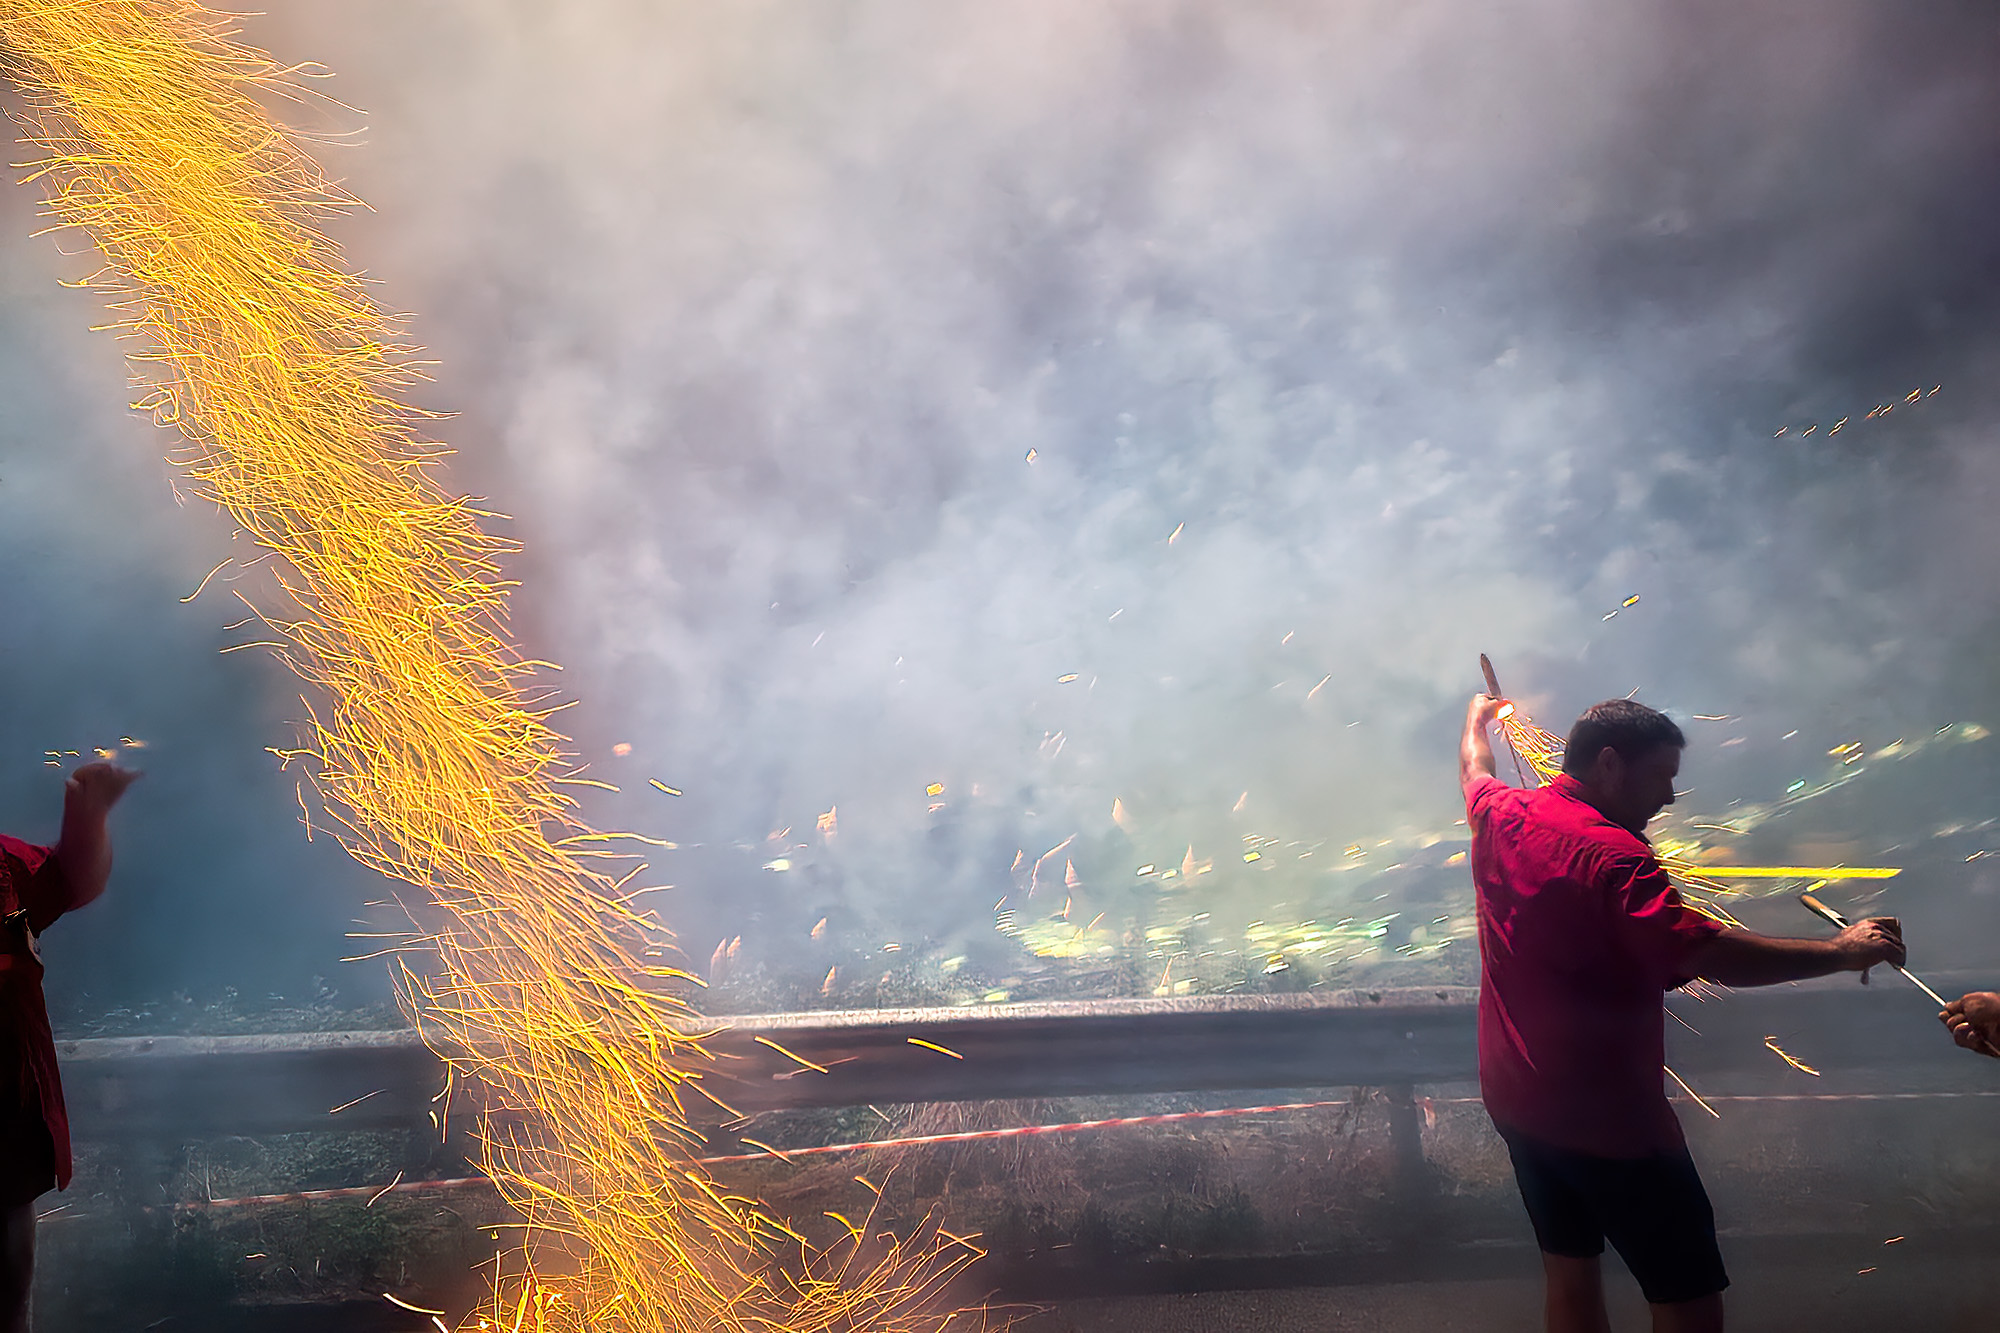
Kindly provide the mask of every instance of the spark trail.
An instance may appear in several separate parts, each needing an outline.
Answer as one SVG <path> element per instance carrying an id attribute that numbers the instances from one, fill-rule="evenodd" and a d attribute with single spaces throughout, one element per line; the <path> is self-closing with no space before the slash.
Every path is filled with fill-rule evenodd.
<path id="1" fill-rule="evenodd" d="M 920 1330 L 978 1317 L 934 1312 L 940 1285 L 978 1252 L 929 1223 L 901 1242 L 867 1222 L 820 1249 L 750 1200 L 731 1195 L 693 1162 L 687 1109 L 711 1069 L 694 1014 L 678 996 L 691 978 L 657 961 L 669 941 L 659 922 L 619 901 L 606 858 L 616 845 L 577 812 L 578 776 L 545 697 L 530 697 L 539 667 L 515 649 L 506 627 L 505 543 L 482 530 L 483 512 L 439 484 L 441 449 L 418 435 L 424 415 L 404 401 L 421 365 L 318 227 L 326 216 L 352 205 L 258 99 L 299 98 L 311 68 L 286 69 L 236 40 L 227 18 L 186 0 L 0 0 L 0 42 L 21 95 L 53 226 L 83 232 L 105 261 L 89 284 L 107 294 L 142 387 L 140 406 L 184 437 L 174 462 L 268 557 L 265 590 L 247 595 L 277 656 L 305 682 L 307 719 L 297 745 L 278 754 L 305 773 L 354 857 L 418 891 L 400 895 L 413 927 L 396 964 L 406 1008 L 481 1109 L 482 1168 L 529 1221 L 530 1244 L 495 1265 L 492 1299 L 462 1326 L 557 1330 Z"/>

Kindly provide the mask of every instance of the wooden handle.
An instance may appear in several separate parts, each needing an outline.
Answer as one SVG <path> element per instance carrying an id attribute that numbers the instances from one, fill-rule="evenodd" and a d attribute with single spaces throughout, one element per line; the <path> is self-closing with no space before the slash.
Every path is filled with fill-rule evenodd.
<path id="1" fill-rule="evenodd" d="M 1845 929 L 1850 923 L 1837 911 L 1826 906 L 1809 893 L 1801 893 L 1799 897 L 1801 902 L 1806 908 L 1838 928 Z"/>
<path id="2" fill-rule="evenodd" d="M 1487 654 L 1481 653 L 1479 659 L 1481 668 L 1489 696 L 1496 698 L 1503 698 L 1494 669 Z"/>

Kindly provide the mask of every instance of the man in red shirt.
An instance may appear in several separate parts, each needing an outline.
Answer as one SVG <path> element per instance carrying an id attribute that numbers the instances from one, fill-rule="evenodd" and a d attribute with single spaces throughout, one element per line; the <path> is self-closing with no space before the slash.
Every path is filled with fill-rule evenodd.
<path id="1" fill-rule="evenodd" d="M 1566 743 L 1564 770 L 1550 786 L 1521 791 L 1498 780 L 1487 731 L 1504 701 L 1476 694 L 1468 710 L 1461 748 L 1461 780 L 1467 804 L 1482 963 L 1479 1039 L 1482 1098 L 1510 1153 L 1544 1260 L 1549 1333 L 1609 1333 L 1599 1259 L 1607 1239 L 1633 1273 L 1652 1309 L 1655 1333 L 1710 1333 L 1723 1327 L 1721 1292 L 1727 1285 L 1710 1205 L 1664 1091 L 1664 993 L 1698 977 L 1733 987 L 1766 985 L 1904 960 L 1900 928 L 1890 917 L 1859 922 L 1829 940 L 1777 939 L 1722 925 L 1686 907 L 1642 836 L 1646 824 L 1671 802 L 1685 737 L 1666 715 L 1627 699 L 1597 704 L 1579 717 Z"/>
<path id="2" fill-rule="evenodd" d="M 0 835 L 0 1333 L 26 1333 L 34 1255 L 35 1199 L 50 1189 L 68 1187 L 71 1169 L 68 1128 L 43 992 L 38 936 L 62 914 L 97 899 L 106 887 L 112 860 L 106 815 L 139 774 L 105 761 L 80 765 L 67 780 L 61 833 L 54 847 L 36 846 Z"/>

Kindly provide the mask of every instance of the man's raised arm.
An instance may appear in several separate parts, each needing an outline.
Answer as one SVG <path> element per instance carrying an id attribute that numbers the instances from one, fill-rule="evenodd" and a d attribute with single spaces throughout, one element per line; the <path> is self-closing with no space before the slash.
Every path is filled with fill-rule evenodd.
<path id="1" fill-rule="evenodd" d="M 1482 693 L 1473 696 L 1469 704 L 1461 745 L 1460 762 L 1461 787 L 1466 790 L 1480 776 L 1496 777 L 1496 764 L 1487 731 L 1505 701 Z"/>
<path id="2" fill-rule="evenodd" d="M 92 762 L 78 767 L 66 781 L 62 828 L 54 853 L 70 892 L 70 907 L 79 907 L 97 899 L 103 892 L 111 870 L 112 854 L 107 815 L 139 773 L 107 762 Z"/>

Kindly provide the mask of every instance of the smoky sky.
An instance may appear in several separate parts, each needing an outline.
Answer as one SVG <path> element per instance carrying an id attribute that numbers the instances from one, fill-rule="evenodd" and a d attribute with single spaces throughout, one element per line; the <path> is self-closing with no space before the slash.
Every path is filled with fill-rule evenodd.
<path id="1" fill-rule="evenodd" d="M 452 485 L 490 497 L 524 545 L 516 627 L 581 703 L 565 716 L 594 775 L 621 785 L 591 816 L 684 844 L 649 871 L 696 952 L 783 899 L 763 861 L 801 843 L 835 872 L 811 890 L 884 927 L 988 929 L 1014 853 L 1107 834 L 1114 797 L 1130 815 L 1121 859 L 1226 854 L 1246 832 L 1339 843 L 1449 826 L 1458 813 L 1449 760 L 1481 650 L 1547 722 L 1629 689 L 1679 715 L 1730 714 L 1733 731 L 1696 734 L 1688 765 L 1702 800 L 1767 799 L 1838 743 L 1993 717 L 1993 300 L 2000 283 L 2000 19 L 1980 3 L 1508 4 L 824 4 L 290 0 L 245 23 L 249 40 L 334 71 L 313 128 L 361 131 L 321 156 L 373 209 L 336 223 L 338 239 L 440 360 L 425 405 L 451 412 Z M 0 490 L 14 565 L 9 737 L 27 810 L 45 735 L 93 726 L 184 736 L 130 813 L 233 845 L 217 865 L 157 837 L 157 882 L 209 971 L 248 911 L 308 958 L 369 885 L 301 835 L 267 755 L 297 708 L 270 664 L 212 656 L 224 605 L 176 601 L 227 551 L 220 522 L 173 506 L 153 429 L 124 418 L 116 350 L 80 332 L 95 310 L 15 198 L 6 257 L 11 422 Z M 164 918 L 133 889 L 86 939 L 126 950 Z M 814 831 L 837 808 L 835 847 Z"/>

